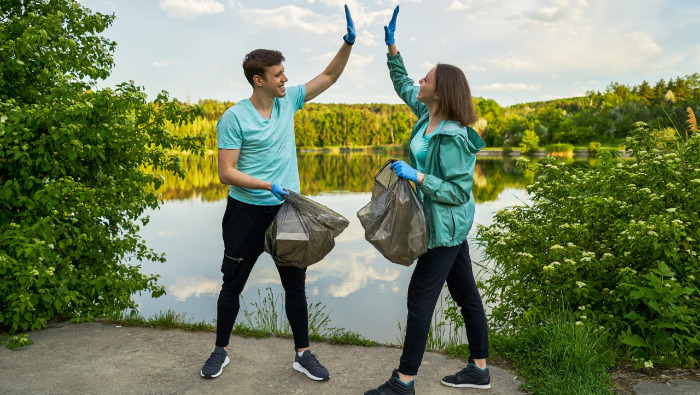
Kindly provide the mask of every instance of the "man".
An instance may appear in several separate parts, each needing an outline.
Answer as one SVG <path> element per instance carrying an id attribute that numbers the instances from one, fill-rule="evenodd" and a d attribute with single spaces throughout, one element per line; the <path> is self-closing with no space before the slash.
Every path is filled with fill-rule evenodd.
<path id="1" fill-rule="evenodd" d="M 323 72 L 304 85 L 285 88 L 287 80 L 282 63 L 285 59 L 279 51 L 259 49 L 248 53 L 243 62 L 244 74 L 253 88 L 253 95 L 228 109 L 217 123 L 218 143 L 218 172 L 221 183 L 231 186 L 222 223 L 225 251 L 222 265 L 223 283 L 217 306 L 217 332 L 215 349 L 200 371 L 203 378 L 217 378 L 230 360 L 227 354 L 230 336 L 239 308 L 239 296 L 257 259 L 263 253 L 265 232 L 279 209 L 281 202 L 287 194 L 284 189 L 300 192 L 294 135 L 294 115 L 306 102 L 313 99 L 334 84 L 343 72 L 356 37 L 354 25 L 347 6 L 345 6 L 347 29 L 341 49 Z M 308 314 L 305 291 L 305 269 L 288 266 L 277 266 L 285 294 L 285 309 L 292 330 L 296 351 L 293 368 L 314 380 L 322 381 L 330 379 L 329 372 L 310 351 L 308 333 Z"/>

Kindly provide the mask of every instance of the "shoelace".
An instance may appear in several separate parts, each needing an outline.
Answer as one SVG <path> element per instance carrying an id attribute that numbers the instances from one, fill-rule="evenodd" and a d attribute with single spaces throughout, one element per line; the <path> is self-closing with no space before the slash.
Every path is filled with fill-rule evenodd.
<path id="1" fill-rule="evenodd" d="M 311 353 L 306 356 L 301 358 L 303 359 L 302 360 L 307 367 L 316 367 L 321 366 L 321 365 L 316 356 L 314 355 L 316 354 L 311 354 Z"/>
<path id="2" fill-rule="evenodd" d="M 211 354 L 209 358 L 204 365 L 209 366 L 217 366 L 222 365 L 226 357 L 226 353 L 217 353 L 216 351 Z"/>

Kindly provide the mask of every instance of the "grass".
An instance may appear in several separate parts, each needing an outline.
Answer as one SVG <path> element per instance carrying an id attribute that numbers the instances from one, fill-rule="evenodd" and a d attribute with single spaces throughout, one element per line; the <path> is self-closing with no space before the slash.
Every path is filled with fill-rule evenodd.
<path id="1" fill-rule="evenodd" d="M 287 338 L 292 338 L 291 329 L 284 313 L 284 300 L 282 295 L 275 295 L 269 286 L 264 295 L 258 289 L 258 300 L 250 305 L 254 308 L 249 311 L 246 304 L 242 302 L 244 319 L 233 327 L 232 334 L 242 336 L 246 338 L 268 338 L 274 335 Z M 102 320 L 107 323 L 129 326 L 146 327 L 164 329 L 178 329 L 190 331 L 197 331 L 216 332 L 216 325 L 205 321 L 193 322 L 183 314 L 170 310 L 156 314 L 151 318 L 146 318 L 134 311 L 106 317 Z M 380 344 L 356 333 L 340 328 L 330 327 L 330 313 L 320 301 L 309 305 L 309 340 L 320 342 L 328 342 L 335 345 L 377 346 Z"/>
<path id="2" fill-rule="evenodd" d="M 521 325 L 505 334 L 490 334 L 492 356 L 500 356 L 510 360 L 525 380 L 521 388 L 533 394 L 612 394 L 614 386 L 607 370 L 615 365 L 615 356 L 610 350 L 611 339 L 606 331 L 589 322 L 577 322 L 570 313 L 562 312 L 554 316 L 545 317 L 533 315 L 533 318 L 523 320 Z M 469 353 L 467 345 L 449 346 L 444 352 L 448 355 L 466 360 Z"/>

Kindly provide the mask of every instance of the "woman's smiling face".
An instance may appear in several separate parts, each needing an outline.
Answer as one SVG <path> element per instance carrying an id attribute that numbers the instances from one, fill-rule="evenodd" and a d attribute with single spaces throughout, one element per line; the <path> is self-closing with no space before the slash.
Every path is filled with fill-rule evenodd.
<path id="1" fill-rule="evenodd" d="M 419 80 L 420 87 L 417 95 L 417 99 L 423 103 L 428 104 L 437 101 L 436 82 L 436 73 L 437 67 L 433 67 L 426 75 L 425 77 Z"/>

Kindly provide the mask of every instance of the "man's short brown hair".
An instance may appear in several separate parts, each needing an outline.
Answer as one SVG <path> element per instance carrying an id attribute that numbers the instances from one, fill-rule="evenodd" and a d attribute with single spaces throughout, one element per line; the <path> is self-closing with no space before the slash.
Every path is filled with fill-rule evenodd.
<path id="1" fill-rule="evenodd" d="M 281 52 L 276 50 L 258 49 L 252 51 L 246 55 L 243 61 L 243 66 L 244 74 L 249 83 L 254 87 L 253 76 L 260 75 L 264 80 L 266 68 L 277 65 L 285 61 L 285 59 Z"/>
<path id="2" fill-rule="evenodd" d="M 452 65 L 438 63 L 436 71 L 436 91 L 438 98 L 436 111 L 446 119 L 459 122 L 463 126 L 467 126 L 477 122 L 477 117 L 468 82 L 462 70 L 457 67 Z"/>

